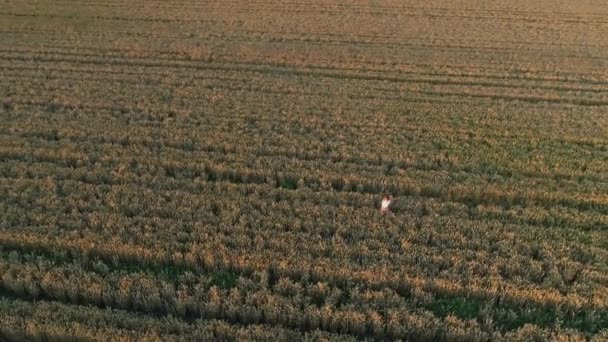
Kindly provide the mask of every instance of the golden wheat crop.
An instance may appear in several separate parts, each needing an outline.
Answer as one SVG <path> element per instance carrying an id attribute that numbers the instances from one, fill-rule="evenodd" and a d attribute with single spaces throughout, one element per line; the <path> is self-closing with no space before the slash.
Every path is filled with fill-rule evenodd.
<path id="1" fill-rule="evenodd" d="M 608 6 L 591 0 L 564 3 L 511 0 L 499 2 L 403 1 L 232 1 L 6 0 L 0 10 L 0 340 L 92 339 L 97 340 L 279 340 L 283 341 L 356 340 L 576 341 L 608 339 L 608 37 Z M 380 216 L 377 207 L 385 192 L 395 197 L 394 215 Z"/>

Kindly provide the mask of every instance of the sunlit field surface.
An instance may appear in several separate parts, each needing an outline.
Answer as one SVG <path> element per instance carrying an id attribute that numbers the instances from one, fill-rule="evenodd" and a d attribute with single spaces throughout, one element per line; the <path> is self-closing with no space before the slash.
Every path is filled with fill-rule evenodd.
<path id="1" fill-rule="evenodd" d="M 69 1 L 0 0 L 0 334 L 0 339 L 74 338 L 101 340 L 330 340 L 503 341 L 608 339 L 608 3 L 597 1 L 472 1 L 424 0 L 344 1 L 250 0 L 218 1 L 111 0 Z M 380 215 L 378 209 L 384 193 L 394 196 L 393 215 Z"/>

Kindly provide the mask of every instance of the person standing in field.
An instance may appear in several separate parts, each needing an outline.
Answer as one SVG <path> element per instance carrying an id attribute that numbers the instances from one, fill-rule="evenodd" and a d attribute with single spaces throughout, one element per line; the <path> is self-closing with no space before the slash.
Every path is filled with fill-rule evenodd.
<path id="1" fill-rule="evenodd" d="M 381 203 L 380 212 L 382 214 L 386 214 L 391 213 L 390 208 L 390 206 L 392 202 L 392 197 L 385 195 Z"/>

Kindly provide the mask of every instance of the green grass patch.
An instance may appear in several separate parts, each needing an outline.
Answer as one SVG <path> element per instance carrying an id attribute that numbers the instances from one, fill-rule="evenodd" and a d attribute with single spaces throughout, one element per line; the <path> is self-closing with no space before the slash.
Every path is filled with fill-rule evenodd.
<path id="1" fill-rule="evenodd" d="M 211 274 L 211 286 L 217 286 L 222 289 L 229 289 L 235 286 L 238 278 L 238 274 L 231 272 L 223 271 L 215 272 Z"/>
<path id="2" fill-rule="evenodd" d="M 447 316 L 451 314 L 463 319 L 473 319 L 479 316 L 481 305 L 479 301 L 469 299 L 462 297 L 456 297 L 454 298 L 443 298 L 437 299 L 428 307 L 435 315 L 443 317 Z"/>
<path id="3" fill-rule="evenodd" d="M 293 177 L 285 177 L 277 179 L 278 187 L 288 189 L 294 190 L 297 189 L 298 183 L 298 179 L 297 179 Z"/>

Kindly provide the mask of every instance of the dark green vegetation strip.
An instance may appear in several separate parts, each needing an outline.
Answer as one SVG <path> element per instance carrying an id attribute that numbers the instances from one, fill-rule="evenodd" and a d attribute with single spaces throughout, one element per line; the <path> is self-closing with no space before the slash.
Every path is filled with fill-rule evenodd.
<path id="1" fill-rule="evenodd" d="M 496 327 L 503 331 L 508 331 L 516 329 L 528 324 L 534 324 L 541 327 L 554 328 L 559 324 L 563 328 L 573 329 L 594 334 L 608 327 L 608 310 L 583 310 L 575 312 L 564 312 L 558 308 L 550 308 L 526 304 L 518 306 L 487 302 L 460 296 L 448 297 L 436 295 L 433 303 L 424 306 L 441 318 L 451 314 L 463 319 L 478 319 L 478 323 L 484 323 L 481 319 L 482 311 L 491 312 L 491 316 Z"/>

